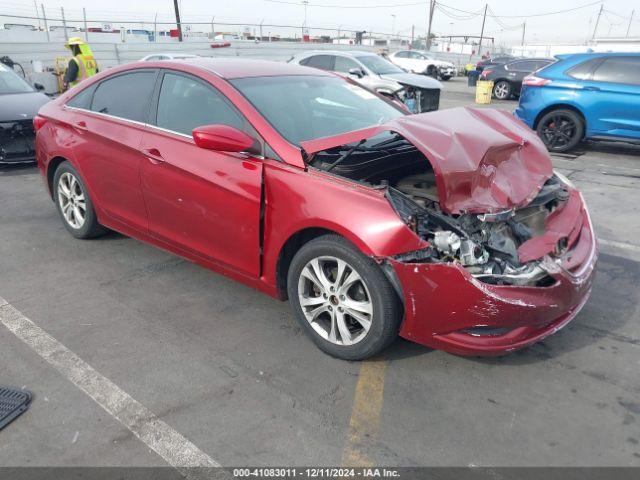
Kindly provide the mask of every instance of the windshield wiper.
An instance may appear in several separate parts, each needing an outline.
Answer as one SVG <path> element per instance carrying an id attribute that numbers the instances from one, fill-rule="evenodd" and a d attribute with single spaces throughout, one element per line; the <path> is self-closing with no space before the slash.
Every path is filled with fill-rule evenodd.
<path id="1" fill-rule="evenodd" d="M 362 144 L 366 142 L 366 139 L 363 139 L 352 147 L 332 163 L 324 170 L 328 172 L 341 163 L 353 154 L 353 152 L 357 150 Z"/>

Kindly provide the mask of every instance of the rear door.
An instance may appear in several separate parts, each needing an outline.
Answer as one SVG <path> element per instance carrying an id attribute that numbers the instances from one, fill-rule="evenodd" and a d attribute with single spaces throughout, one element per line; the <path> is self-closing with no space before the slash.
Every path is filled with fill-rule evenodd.
<path id="1" fill-rule="evenodd" d="M 584 81 L 582 86 L 585 91 L 589 92 L 590 102 L 590 109 L 587 121 L 591 135 L 602 135 L 640 138 L 640 74 L 640 56 L 612 56 L 604 59 L 596 68 L 591 78 Z"/>
<path id="2" fill-rule="evenodd" d="M 82 174 L 86 179 L 98 206 L 113 219 L 141 231 L 147 231 L 147 217 L 140 184 L 140 168 L 143 158 L 139 150 L 156 78 L 158 70 L 150 69 L 120 74 L 107 78 L 87 92 L 81 92 L 86 103 L 74 108 L 74 99 L 66 106 L 73 111 L 71 126 L 77 133 L 74 140 L 73 150 Z M 91 93 L 92 99 L 86 98 Z"/>
<path id="3" fill-rule="evenodd" d="M 142 140 L 141 151 L 147 156 L 142 163 L 142 187 L 149 218 L 149 231 L 153 236 L 204 258 L 221 263 L 254 277 L 258 277 L 260 270 L 260 215 L 262 180 L 262 161 L 255 156 L 242 153 L 230 153 L 207 150 L 197 147 L 192 138 L 192 130 L 200 125 L 225 124 L 241 129 L 257 138 L 256 134 L 235 107 L 216 88 L 196 77 L 176 71 L 165 71 L 158 84 L 149 126 Z"/>

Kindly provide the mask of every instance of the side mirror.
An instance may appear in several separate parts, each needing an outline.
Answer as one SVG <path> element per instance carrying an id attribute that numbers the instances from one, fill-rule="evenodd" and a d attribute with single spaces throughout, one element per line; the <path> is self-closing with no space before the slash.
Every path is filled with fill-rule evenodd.
<path id="1" fill-rule="evenodd" d="M 44 91 L 45 89 L 45 88 L 42 84 L 38 83 L 34 83 L 33 85 L 36 90 L 39 91 Z"/>
<path id="2" fill-rule="evenodd" d="M 211 150 L 229 152 L 241 152 L 249 150 L 254 144 L 254 139 L 243 131 L 231 126 L 219 124 L 207 125 L 196 128 L 191 132 L 196 145 L 201 148 Z"/>
<path id="3" fill-rule="evenodd" d="M 357 68 L 351 68 L 348 73 L 351 75 L 354 75 L 358 77 L 358 78 L 362 78 L 364 76 L 364 72 L 361 69 Z"/>

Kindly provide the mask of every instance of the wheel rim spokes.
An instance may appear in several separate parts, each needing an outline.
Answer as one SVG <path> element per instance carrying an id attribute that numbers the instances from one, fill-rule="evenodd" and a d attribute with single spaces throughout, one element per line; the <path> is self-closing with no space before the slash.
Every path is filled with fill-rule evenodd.
<path id="1" fill-rule="evenodd" d="M 362 340 L 370 330 L 373 318 L 373 307 L 367 285 L 357 271 L 347 263 L 335 257 L 323 256 L 314 259 L 307 263 L 300 274 L 298 292 L 300 305 L 308 322 L 321 337 L 337 345 L 352 345 Z"/>
<path id="2" fill-rule="evenodd" d="M 72 228 L 76 229 L 81 228 L 85 221 L 86 215 L 86 199 L 79 182 L 75 176 L 68 172 L 64 172 L 61 176 L 58 182 L 58 200 L 64 219 Z"/>
<path id="3" fill-rule="evenodd" d="M 559 116 L 554 116 L 546 122 L 542 129 L 542 132 L 550 147 L 559 147 L 569 144 L 575 132 L 575 123 L 568 118 Z"/>

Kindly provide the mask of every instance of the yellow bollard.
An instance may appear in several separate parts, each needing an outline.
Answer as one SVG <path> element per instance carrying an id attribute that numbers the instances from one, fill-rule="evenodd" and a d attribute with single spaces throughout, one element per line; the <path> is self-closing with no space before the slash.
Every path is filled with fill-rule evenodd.
<path id="1" fill-rule="evenodd" d="M 476 95 L 475 102 L 478 104 L 489 104 L 491 101 L 494 82 L 492 81 L 478 81 L 476 87 Z"/>

